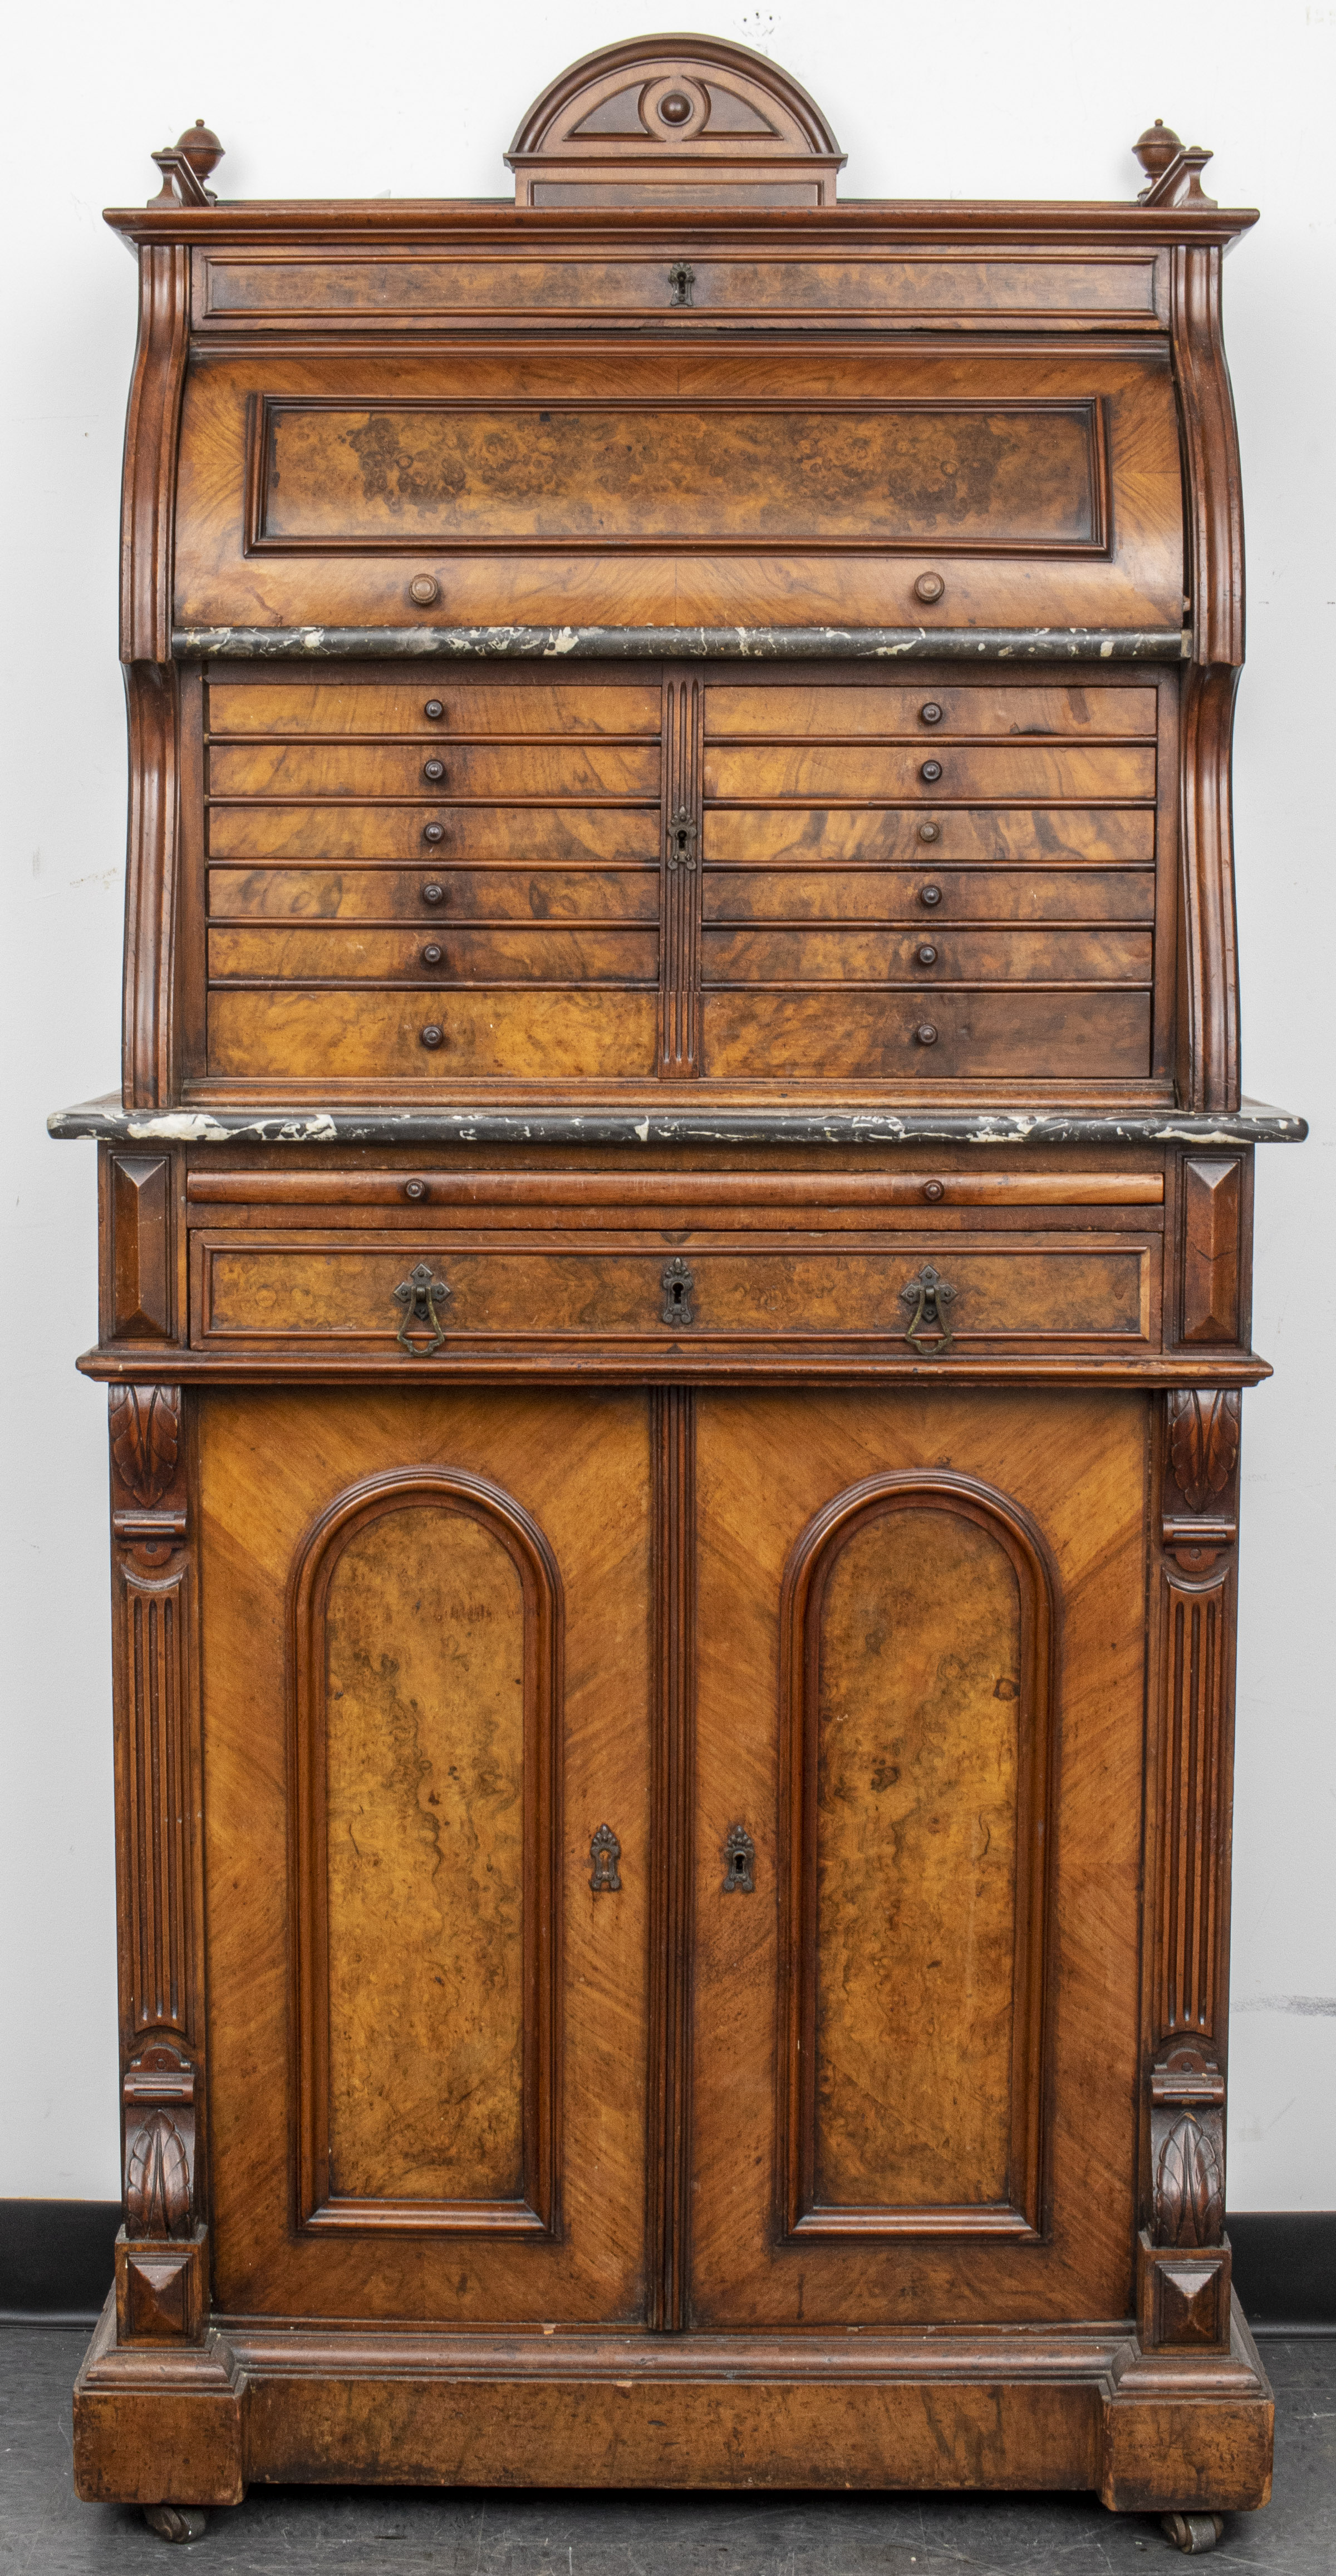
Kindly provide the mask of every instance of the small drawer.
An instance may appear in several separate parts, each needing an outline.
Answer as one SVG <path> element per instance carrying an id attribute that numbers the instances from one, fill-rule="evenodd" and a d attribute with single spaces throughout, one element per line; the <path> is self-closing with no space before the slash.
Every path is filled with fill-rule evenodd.
<path id="1" fill-rule="evenodd" d="M 374 862 L 559 864 L 573 867 L 636 864 L 660 866 L 660 811 L 657 795 L 651 808 L 588 809 L 505 805 L 430 809 L 366 805 L 214 805 L 206 815 L 209 847 L 212 857 L 350 859 Z"/>
<path id="2" fill-rule="evenodd" d="M 790 744 L 711 746 L 705 756 L 705 793 L 708 798 L 738 800 L 779 797 L 860 799 L 936 803 L 995 798 L 1017 803 L 1033 798 L 1150 798 L 1155 794 L 1156 761 L 1154 745 L 1094 746 L 1071 744 L 971 746 L 947 743 L 938 745 Z"/>
<path id="3" fill-rule="evenodd" d="M 399 681 L 209 683 L 206 726 L 212 735 L 380 736 L 410 734 L 429 740 L 471 735 L 659 735 L 662 694 L 658 687 L 520 685 L 486 682 L 463 685 L 424 673 Z"/>
<path id="4" fill-rule="evenodd" d="M 439 993 L 281 986 L 263 991 L 215 989 L 208 1002 L 208 1064 L 215 1075 L 367 1085 L 383 1078 L 440 1092 L 459 1082 L 504 1076 L 539 1082 L 581 1078 L 650 1079 L 657 1068 L 658 998 L 656 991 L 591 988 L 576 990 L 478 988 Z"/>
<path id="5" fill-rule="evenodd" d="M 890 1080 L 907 1086 L 986 1076 L 1028 1082 L 1081 1078 L 1086 1081 L 1145 1080 L 1150 1075 L 1151 997 L 1143 991 L 1029 991 L 1014 986 L 994 991 L 768 993 L 754 988 L 707 992 L 702 1001 L 704 1066 L 709 1078 Z"/>
<path id="6" fill-rule="evenodd" d="M 927 866 L 914 870 L 863 869 L 707 869 L 702 888 L 705 924 L 740 922 L 914 922 L 917 927 L 945 923 L 1012 923 L 1022 925 L 1085 922 L 1151 924 L 1155 916 L 1155 882 L 1152 870 L 1074 871 L 1007 868 L 933 871 Z"/>
<path id="7" fill-rule="evenodd" d="M 915 687 L 869 685 L 832 685 L 772 687 L 708 686 L 705 701 L 705 737 L 840 740 L 897 737 L 930 742 L 961 735 L 1155 736 L 1158 697 L 1154 687 L 1071 686 L 1052 688 L 963 686 L 920 683 Z"/>
<path id="8" fill-rule="evenodd" d="M 1100 932 L 999 930 L 938 932 L 932 925 L 911 934 L 858 927 L 810 929 L 707 929 L 703 936 L 702 973 L 706 985 L 882 982 L 929 992 L 936 984 L 1023 982 L 1149 985 L 1152 967 L 1152 937 L 1146 932 L 1105 930 Z"/>
<path id="9" fill-rule="evenodd" d="M 291 929 L 275 927 L 213 928 L 208 937 L 208 963 L 211 982 L 346 983 L 360 980 L 405 982 L 425 987 L 518 981 L 554 984 L 658 984 L 658 929 L 611 931 L 575 929 L 561 926 L 508 929 L 427 922 L 408 929 L 360 929 L 335 923 Z"/>
<path id="10" fill-rule="evenodd" d="M 494 1345 L 620 1345 L 651 1364 L 672 1345 L 682 1356 L 716 1342 L 880 1345 L 888 1355 L 906 1351 L 910 1328 L 932 1338 L 917 1297 L 925 1264 L 940 1278 L 939 1310 L 960 1353 L 1110 1345 L 1114 1350 L 1147 1349 L 1155 1322 L 1156 1240 L 1150 1236 L 1009 1238 L 1005 1244 L 974 1236 L 852 1237 L 804 1248 L 683 1236 L 681 1246 L 574 1243 L 546 1233 L 512 1247 L 456 1236 L 244 1235 L 200 1227 L 192 1237 L 192 1343 L 195 1348 L 314 1349 L 320 1345 L 395 1353 L 411 1299 L 412 1273 L 422 1263 L 436 1287 L 430 1304 L 446 1338 L 441 1353 L 485 1354 Z M 417 1332 L 432 1330 L 422 1303 Z"/>
<path id="11" fill-rule="evenodd" d="M 428 801 L 456 798 L 621 796 L 659 797 L 660 761 L 657 745 L 622 745 L 600 742 L 489 744 L 442 742 L 440 746 L 300 742 L 213 745 L 209 754 L 209 792 L 217 797 L 408 797 Z"/>
<path id="12" fill-rule="evenodd" d="M 1076 868 L 1150 865 L 1155 853 L 1155 816 L 1150 810 L 976 810 L 946 806 L 925 814 L 902 810 L 713 808 L 704 817 L 703 844 L 706 866 L 769 866 L 910 865 L 932 874 L 946 864 L 1066 867 Z"/>
<path id="13" fill-rule="evenodd" d="M 250 868 L 213 866 L 207 874 L 210 921 L 410 922 L 418 929 L 444 921 L 658 923 L 659 875 L 657 868 L 543 869 L 498 865 L 488 869 L 461 869 L 454 865 L 420 869 L 299 867 Z"/>

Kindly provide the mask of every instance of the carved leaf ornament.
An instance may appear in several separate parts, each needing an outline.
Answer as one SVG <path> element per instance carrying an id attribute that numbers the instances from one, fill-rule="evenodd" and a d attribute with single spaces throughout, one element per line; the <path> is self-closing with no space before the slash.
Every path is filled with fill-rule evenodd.
<path id="1" fill-rule="evenodd" d="M 1211 2131 L 1187 2112 L 1171 2126 L 1160 2145 L 1154 2179 L 1155 2238 L 1159 2244 L 1174 2246 L 1214 2246 L 1220 2242 L 1224 2216 L 1224 2178 L 1219 2149 Z"/>
<path id="2" fill-rule="evenodd" d="M 130 2140 L 126 2169 L 126 2205 L 129 2234 L 136 2239 L 186 2236 L 190 2234 L 192 2190 L 189 2160 L 184 2142 L 166 2111 L 154 2111 Z"/>
<path id="3" fill-rule="evenodd" d="M 161 1386 L 149 1388 L 127 1386 L 114 1394 L 110 1408 L 110 1430 L 112 1453 L 117 1471 L 137 1501 L 146 1509 L 156 1505 L 172 1482 L 179 1450 L 179 1421 L 172 1390 Z"/>
<path id="4" fill-rule="evenodd" d="M 1222 1390 L 1206 1397 L 1190 1389 L 1174 1391 L 1170 1401 L 1170 1462 L 1172 1475 L 1190 1513 L 1202 1512 L 1210 1497 L 1219 1497 L 1232 1482 L 1238 1459 L 1240 1431 L 1240 1399 L 1237 1392 Z"/>

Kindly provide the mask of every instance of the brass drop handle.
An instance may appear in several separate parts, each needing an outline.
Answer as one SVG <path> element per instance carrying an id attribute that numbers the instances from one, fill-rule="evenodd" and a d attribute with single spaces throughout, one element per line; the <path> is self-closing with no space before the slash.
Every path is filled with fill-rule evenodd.
<path id="1" fill-rule="evenodd" d="M 400 1283 L 393 1292 L 394 1299 L 406 1309 L 395 1339 L 408 1355 L 415 1357 L 431 1356 L 447 1338 L 438 1311 L 453 1293 L 444 1279 L 435 1279 L 428 1263 L 419 1261 L 406 1280 Z M 409 1330 L 414 1325 L 426 1326 L 426 1333 L 414 1336 Z"/>
<path id="2" fill-rule="evenodd" d="M 904 1337 L 921 1357 L 941 1356 L 952 1347 L 953 1335 L 945 1309 L 955 1298 L 957 1290 L 930 1264 L 925 1264 L 922 1270 L 899 1291 L 900 1302 L 913 1310 Z"/>
<path id="3" fill-rule="evenodd" d="M 617 1865 L 621 1855 L 621 1843 L 605 1822 L 592 1835 L 589 1850 L 591 1869 L 589 1885 L 595 1895 L 607 1892 L 620 1892 L 622 1884 Z"/>
<path id="4" fill-rule="evenodd" d="M 723 1893 L 755 1893 L 755 1845 L 753 1839 L 742 1825 L 736 1824 L 729 1829 L 724 1846 L 725 1873 L 722 1885 Z"/>

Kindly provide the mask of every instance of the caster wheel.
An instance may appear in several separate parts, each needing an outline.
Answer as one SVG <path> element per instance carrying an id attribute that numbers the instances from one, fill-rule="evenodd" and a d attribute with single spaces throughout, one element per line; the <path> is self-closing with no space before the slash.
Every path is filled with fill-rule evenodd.
<path id="1" fill-rule="evenodd" d="M 143 2507 L 144 2520 L 151 2531 L 168 2542 L 189 2543 L 203 2536 L 206 2528 L 206 2515 L 203 2509 L 166 2504 Z"/>
<path id="2" fill-rule="evenodd" d="M 1198 2554 L 1214 2549 L 1224 2534 L 1224 2516 L 1219 2514 L 1185 2513 L 1170 2513 L 1161 2517 L 1161 2527 L 1168 2541 L 1184 2554 Z"/>

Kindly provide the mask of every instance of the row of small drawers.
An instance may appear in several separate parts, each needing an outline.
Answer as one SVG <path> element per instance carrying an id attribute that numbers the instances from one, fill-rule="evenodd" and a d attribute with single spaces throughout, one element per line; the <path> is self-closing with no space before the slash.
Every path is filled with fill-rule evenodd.
<path id="1" fill-rule="evenodd" d="M 207 883 L 210 922 L 282 921 L 391 927 L 397 923 L 548 925 L 557 933 L 579 923 L 659 922 L 659 870 L 648 865 L 560 870 L 498 865 L 485 869 L 412 870 L 211 867 Z M 934 923 L 1056 925 L 1090 922 L 1150 925 L 1155 917 L 1155 880 L 1151 869 L 913 870 L 860 869 L 732 871 L 706 866 L 701 885 L 704 923 L 738 922 L 887 924 L 932 918 Z"/>
<path id="2" fill-rule="evenodd" d="M 478 927 L 455 922 L 431 939 L 402 929 L 360 930 L 345 926 L 212 928 L 208 938 L 210 982 L 334 983 L 365 980 L 421 983 L 540 981 L 559 985 L 657 983 L 659 968 L 658 928 Z M 1153 943 L 1150 932 L 1107 927 L 1089 931 L 1008 929 L 908 935 L 873 927 L 706 929 L 701 936 L 701 983 L 732 984 L 1011 982 L 1146 984 L 1152 975 Z"/>
<path id="3" fill-rule="evenodd" d="M 486 679 L 465 688 L 434 691 L 418 679 L 389 682 L 211 682 L 208 700 L 208 729 L 212 737 L 420 735 L 427 738 L 551 734 L 559 736 L 658 736 L 662 698 L 658 686 L 517 684 Z M 1153 735 L 1156 728 L 1156 690 L 1145 686 L 992 687 L 977 685 L 898 687 L 877 683 L 738 687 L 707 683 L 704 693 L 706 738 L 991 735 Z"/>
<path id="4" fill-rule="evenodd" d="M 705 745 L 703 794 L 712 801 L 826 797 L 927 802 L 996 798 L 1012 803 L 1033 798 L 1145 800 L 1155 793 L 1156 761 L 1154 744 L 1008 743 L 942 743 L 926 754 L 919 744 L 816 743 Z M 661 782 L 658 746 L 601 742 L 456 743 L 425 755 L 417 744 L 301 742 L 210 745 L 208 785 L 211 798 L 395 797 L 425 800 L 521 798 L 658 798 Z"/>
<path id="5" fill-rule="evenodd" d="M 1149 865 L 1155 850 L 1155 814 L 1144 807 L 1030 809 L 1026 807 L 855 810 L 847 808 L 762 808 L 707 808 L 702 831 L 703 865 L 741 867 L 924 864 L 1102 867 Z M 592 868 L 637 864 L 659 868 L 663 839 L 659 806 L 621 809 L 508 805 L 442 807 L 425 815 L 404 805 L 214 804 L 206 822 L 211 858 L 394 862 L 436 857 L 454 866 L 498 864 Z"/>

